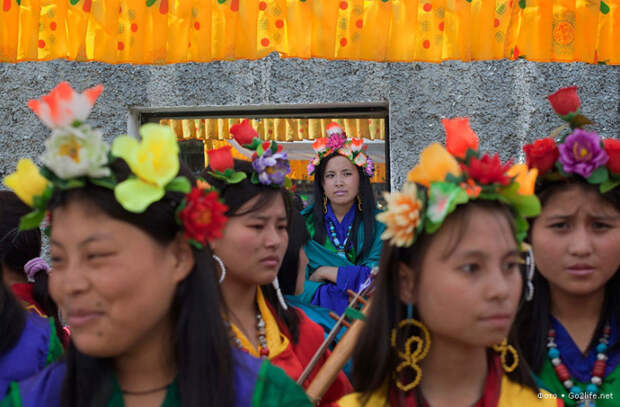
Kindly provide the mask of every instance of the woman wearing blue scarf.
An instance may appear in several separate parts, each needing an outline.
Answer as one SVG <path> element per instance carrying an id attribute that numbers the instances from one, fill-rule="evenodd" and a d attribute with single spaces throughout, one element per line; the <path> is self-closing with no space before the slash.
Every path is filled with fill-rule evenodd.
<path id="1" fill-rule="evenodd" d="M 303 213 L 311 239 L 305 247 L 305 252 L 308 258 L 307 277 L 301 300 L 331 309 L 340 314 L 346 309 L 348 302 L 347 289 L 358 291 L 369 279 L 372 268 L 377 265 L 382 244 L 380 238 L 384 226 L 375 221 L 376 210 L 375 202 L 370 183 L 370 179 L 374 172 L 374 165 L 365 152 L 366 147 L 361 139 L 347 140 L 344 131 L 337 123 L 330 123 L 326 129 L 328 137 L 316 140 L 313 145 L 316 155 L 308 166 L 308 173 L 315 176 L 314 204 L 305 209 Z"/>

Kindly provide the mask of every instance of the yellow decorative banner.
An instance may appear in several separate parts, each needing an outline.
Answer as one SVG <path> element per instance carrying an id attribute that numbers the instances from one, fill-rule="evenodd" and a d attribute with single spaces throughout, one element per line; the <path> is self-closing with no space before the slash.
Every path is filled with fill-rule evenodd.
<path id="1" fill-rule="evenodd" d="M 211 0 L 3 0 L 0 15 L 0 62 L 39 61 L 61 58 L 80 61 L 99 61 L 111 63 L 156 64 L 261 58 L 274 51 L 285 57 L 391 61 L 416 61 L 439 62 L 446 60 L 487 60 L 522 57 L 534 61 L 620 64 L 620 0 Z"/>

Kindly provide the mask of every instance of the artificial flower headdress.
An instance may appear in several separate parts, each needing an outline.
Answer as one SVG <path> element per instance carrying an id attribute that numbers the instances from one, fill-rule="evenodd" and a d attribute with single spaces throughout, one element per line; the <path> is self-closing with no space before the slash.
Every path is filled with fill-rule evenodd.
<path id="1" fill-rule="evenodd" d="M 146 124 L 140 128 L 141 142 L 126 135 L 117 137 L 110 148 L 103 140 L 102 133 L 85 122 L 96 100 L 103 89 L 102 84 L 88 89 L 81 94 L 74 91 L 67 82 L 62 82 L 47 95 L 38 100 L 29 100 L 28 105 L 47 127 L 52 130 L 51 135 L 45 142 L 45 151 L 41 157 L 44 166 L 39 169 L 31 159 L 19 159 L 16 172 L 6 177 L 3 181 L 20 199 L 33 208 L 32 212 L 21 218 L 19 230 L 38 228 L 46 213 L 48 203 L 55 189 L 63 190 L 84 187 L 87 182 L 113 190 L 116 199 L 125 210 L 135 213 L 142 213 L 153 203 L 162 199 L 167 190 L 186 194 L 177 211 L 177 221 L 183 227 L 186 237 L 192 245 L 202 248 L 207 241 L 220 236 L 226 219 L 223 215 L 227 208 L 218 201 L 217 192 L 210 191 L 200 184 L 192 189 L 189 179 L 177 175 L 180 167 L 178 155 L 179 150 L 175 135 L 170 128 L 154 124 Z M 123 159 L 128 165 L 133 175 L 119 184 L 110 164 L 118 158 Z"/>
<path id="2" fill-rule="evenodd" d="M 367 146 L 362 139 L 347 139 L 346 134 L 337 122 L 331 122 L 326 127 L 326 132 L 328 136 L 317 139 L 312 146 L 316 156 L 310 161 L 307 167 L 309 175 L 313 175 L 321 160 L 332 153 L 337 152 L 348 159 L 355 165 L 362 168 L 368 177 L 372 177 L 375 170 L 374 163 L 366 153 Z"/>
<path id="3" fill-rule="evenodd" d="M 555 130 L 549 138 L 540 139 L 523 147 L 528 167 L 538 169 L 541 180 L 561 180 L 576 176 L 581 177 L 591 184 L 598 185 L 601 194 L 620 186 L 620 140 L 614 139 L 601 139 L 597 133 L 584 130 L 584 126 L 593 123 L 580 112 L 580 102 L 576 86 L 561 89 L 547 97 L 553 109 L 566 123 Z"/>
<path id="4" fill-rule="evenodd" d="M 252 166 L 253 170 L 250 181 L 255 184 L 261 184 L 276 187 L 290 188 L 292 184 L 291 180 L 286 176 L 291 172 L 290 165 L 286 152 L 282 151 L 282 146 L 273 141 L 262 141 L 250 124 L 247 118 L 240 123 L 231 126 L 230 131 L 239 145 L 254 152 L 252 156 Z M 248 177 L 244 172 L 234 171 L 234 160 L 232 154 L 232 146 L 228 145 L 223 147 L 207 151 L 209 161 L 210 175 L 229 184 L 238 183 Z"/>
<path id="5" fill-rule="evenodd" d="M 422 231 L 428 234 L 435 233 L 449 214 L 459 205 L 475 199 L 497 200 L 506 203 L 514 210 L 516 218 L 515 229 L 517 242 L 521 243 L 527 234 L 528 223 L 524 218 L 536 216 L 540 211 L 540 204 L 534 193 L 537 169 L 529 171 L 524 163 L 511 166 L 512 160 L 503 165 L 498 155 L 491 156 L 487 153 L 483 154 L 478 151 L 478 137 L 470 127 L 468 118 L 442 119 L 446 134 L 446 147 L 436 143 L 430 145 L 422 151 L 419 164 L 410 171 L 402 191 L 384 194 L 387 204 L 387 210 L 377 216 L 378 220 L 386 224 L 386 229 L 381 238 L 398 247 L 410 247 Z"/>

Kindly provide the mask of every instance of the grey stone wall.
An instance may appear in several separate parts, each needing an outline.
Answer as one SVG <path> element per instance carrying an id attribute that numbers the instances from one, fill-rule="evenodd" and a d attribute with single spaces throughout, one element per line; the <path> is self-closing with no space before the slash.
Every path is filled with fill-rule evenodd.
<path id="1" fill-rule="evenodd" d="M 106 88 L 89 119 L 103 128 L 107 138 L 126 132 L 130 107 L 201 106 L 218 105 L 377 102 L 389 102 L 391 187 L 399 186 L 423 147 L 433 141 L 443 142 L 442 117 L 470 116 L 472 126 L 481 138 L 481 148 L 500 153 L 504 159 L 510 156 L 522 157 L 520 145 L 547 134 L 559 123 L 544 97 L 561 86 L 579 85 L 584 113 L 596 121 L 595 130 L 607 137 L 620 137 L 620 67 L 579 64 L 543 64 L 525 61 L 448 62 L 441 64 L 413 63 L 393 63 L 284 59 L 273 54 L 259 61 L 226 61 L 203 64 L 181 64 L 162 66 L 114 65 L 61 61 L 0 64 L 0 177 L 12 172 L 18 157 L 37 157 L 43 150 L 42 142 L 48 133 L 26 106 L 27 101 L 49 91 L 61 80 L 68 80 L 78 91 L 101 82 Z"/>

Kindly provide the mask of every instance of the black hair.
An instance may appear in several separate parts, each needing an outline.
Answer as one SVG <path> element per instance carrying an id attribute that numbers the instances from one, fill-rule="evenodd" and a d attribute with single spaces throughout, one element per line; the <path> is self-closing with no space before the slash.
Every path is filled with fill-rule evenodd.
<path id="1" fill-rule="evenodd" d="M 234 160 L 234 170 L 246 173 L 247 177 L 239 183 L 231 184 L 212 176 L 208 167 L 200 174 L 207 182 L 218 190 L 222 199 L 228 207 L 227 217 L 241 216 L 260 210 L 272 203 L 278 196 L 282 197 L 286 212 L 288 235 L 291 236 L 291 205 L 289 193 L 284 189 L 251 182 L 251 177 L 253 170 L 251 162 L 242 160 Z M 287 311 L 282 307 L 277 297 L 276 291 L 272 284 L 260 286 L 266 300 L 275 310 L 277 315 L 284 323 L 291 334 L 293 342 L 297 343 L 299 339 L 299 315 L 291 306 Z M 252 207 L 243 212 L 238 211 L 243 205 L 257 196 L 260 197 Z"/>
<path id="2" fill-rule="evenodd" d="M 20 200 L 12 191 L 5 190 L 0 192 L 0 265 L 4 273 L 17 273 L 26 283 L 25 264 L 32 259 L 40 256 L 42 243 L 41 232 L 39 228 L 19 231 L 18 227 L 21 217 L 33 210 Z M 37 306 L 48 316 L 54 318 L 57 334 L 60 338 L 64 339 L 64 332 L 59 321 L 58 309 L 48 292 L 48 274 L 44 271 L 39 271 L 34 276 L 32 295 Z"/>
<path id="3" fill-rule="evenodd" d="M 188 407 L 211 405 L 231 407 L 234 401 L 233 376 L 233 359 L 226 327 L 218 309 L 220 301 L 215 268 L 209 247 L 202 250 L 193 249 L 195 264 L 188 276 L 177 285 L 171 307 L 171 317 L 173 329 L 171 333 L 177 370 L 176 378 L 182 405 Z M 184 195 L 180 193 L 169 192 L 160 200 L 151 204 L 143 213 L 129 213 L 116 201 L 113 191 L 87 182 L 86 186 L 82 188 L 55 191 L 49 205 L 51 209 L 62 207 L 73 201 L 83 201 L 110 217 L 133 225 L 161 244 L 170 244 L 182 230 L 176 221 L 175 212 Z M 114 381 L 113 361 L 109 358 L 97 358 L 82 353 L 71 342 L 66 355 L 67 370 L 63 385 L 60 405 L 64 407 L 105 406 L 110 398 Z M 120 159 L 112 163 L 113 172 L 121 182 L 129 176 L 129 167 Z M 192 173 L 182 163 L 179 175 L 187 177 L 194 185 Z"/>
<path id="4" fill-rule="evenodd" d="M 25 324 L 26 312 L 18 301 L 13 295 L 2 280 L 2 268 L 0 268 L 0 332 L 3 332 L 0 336 L 0 358 L 14 347 L 22 334 Z"/>
<path id="5" fill-rule="evenodd" d="M 356 213 L 362 216 L 355 216 L 351 230 L 353 247 L 357 247 L 357 238 L 360 225 L 363 224 L 364 232 L 364 243 L 361 251 L 356 253 L 357 259 L 361 259 L 369 253 L 374 242 L 376 233 L 375 214 L 376 203 L 369 178 L 361 167 L 354 165 L 358 172 L 359 178 L 359 189 L 358 196 L 361 200 L 362 206 L 362 211 Z M 326 240 L 327 234 L 324 221 L 323 203 L 325 196 L 323 185 L 323 180 L 327 164 L 333 157 L 343 157 L 339 153 L 335 152 L 323 158 L 317 167 L 314 176 L 314 199 L 313 216 L 315 231 L 313 239 L 320 244 L 324 244 Z"/>
<path id="6" fill-rule="evenodd" d="M 414 272 L 418 271 L 415 278 L 419 278 L 419 273 L 427 249 L 437 234 L 430 235 L 422 232 L 411 247 L 402 248 L 392 245 L 388 242 L 384 242 L 379 263 L 380 270 L 373 299 L 373 304 L 354 351 L 353 360 L 353 383 L 356 391 L 361 392 L 363 404 L 367 404 L 371 394 L 385 388 L 390 395 L 398 391 L 393 374 L 400 362 L 396 351 L 391 345 L 391 333 L 401 320 L 407 318 L 407 305 L 400 300 L 400 285 L 399 264 L 403 263 L 411 266 Z M 495 212 L 508 220 L 514 236 L 515 228 L 513 213 L 508 206 L 498 201 L 476 200 L 459 206 L 444 220 L 456 226 L 450 246 L 456 246 L 465 230 L 472 208 L 478 207 Z M 511 380 L 539 391 L 530 374 L 527 364 L 520 362 L 516 370 L 507 374 Z M 401 350 L 406 339 L 415 333 L 413 329 L 401 328 L 398 342 Z M 515 344 L 515 330 L 514 325 L 508 336 L 508 343 Z M 420 404 L 421 394 L 418 388 L 414 388 L 414 395 Z M 417 307 L 413 305 L 414 318 L 419 319 Z M 450 248 L 446 248 L 446 252 L 451 252 Z M 520 349 L 514 346 L 519 354 Z"/>
<path id="7" fill-rule="evenodd" d="M 516 323 L 518 327 L 518 340 L 524 350 L 524 356 L 535 373 L 539 373 L 543 366 L 547 353 L 546 341 L 550 323 L 551 308 L 549 283 L 540 272 L 536 269 L 533 280 L 534 290 L 534 296 L 532 301 L 525 303 L 518 313 Z M 620 188 L 617 187 L 601 195 L 597 185 L 593 185 L 577 177 L 572 177 L 566 180 L 554 181 L 544 180 L 536 186 L 536 194 L 539 198 L 543 207 L 555 193 L 567 190 L 569 188 L 580 188 L 585 192 L 590 191 L 600 194 L 603 200 L 620 212 Z M 605 287 L 603 304 L 599 320 L 587 349 L 588 350 L 597 345 L 597 338 L 602 336 L 605 324 L 608 320 L 616 329 L 620 329 L 620 281 L 620 268 L 607 282 Z M 620 343 L 616 343 L 611 350 L 620 348 Z M 534 219 L 530 223 L 533 227 Z"/>
<path id="8" fill-rule="evenodd" d="M 306 227 L 304 218 L 300 212 L 303 208 L 303 204 L 295 196 L 293 200 L 294 207 L 291 213 L 290 231 L 288 245 L 278 276 L 282 293 L 289 295 L 295 295 L 295 291 L 297 283 L 299 264 L 299 254 L 300 250 L 310 239 L 310 235 Z"/>

